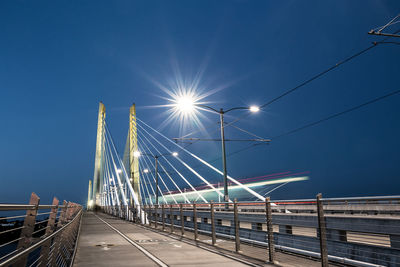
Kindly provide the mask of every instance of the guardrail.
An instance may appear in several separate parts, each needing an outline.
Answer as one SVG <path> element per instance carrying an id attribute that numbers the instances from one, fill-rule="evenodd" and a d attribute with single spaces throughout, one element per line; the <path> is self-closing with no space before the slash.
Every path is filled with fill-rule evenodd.
<path id="1" fill-rule="evenodd" d="M 230 240 L 230 245 L 226 244 L 217 247 L 225 247 L 230 250 L 272 262 L 276 260 L 276 251 L 283 252 L 311 257 L 320 261 L 322 266 L 328 266 L 328 262 L 333 262 L 355 266 L 400 266 L 400 196 L 369 197 L 351 198 L 323 198 L 319 193 L 315 199 L 289 200 L 272 201 L 268 198 L 263 202 L 208 203 L 145 205 L 139 212 L 146 212 L 149 226 L 165 231 L 173 232 L 213 245 L 217 244 L 217 238 L 223 240 Z M 136 211 L 132 206 L 129 212 L 118 207 L 103 207 L 104 212 L 133 221 L 139 222 Z M 248 248 L 242 249 L 240 245 L 258 247 L 249 252 Z"/>
<path id="2" fill-rule="evenodd" d="M 64 201 L 60 206 L 58 199 L 54 197 L 52 205 L 39 205 L 40 198 L 32 192 L 29 204 L 25 205 L 21 204 L 0 204 L 0 245 L 0 267 L 5 266 L 71 266 L 75 252 L 75 245 L 77 238 L 82 212 L 82 207 L 78 204 Z M 20 213 L 27 211 L 24 215 Z"/>

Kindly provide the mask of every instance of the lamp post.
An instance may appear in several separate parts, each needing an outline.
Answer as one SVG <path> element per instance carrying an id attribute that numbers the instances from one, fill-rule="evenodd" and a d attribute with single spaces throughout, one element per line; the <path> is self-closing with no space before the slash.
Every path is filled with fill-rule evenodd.
<path id="1" fill-rule="evenodd" d="M 160 204 L 159 203 L 158 200 L 159 196 L 158 183 L 158 159 L 161 157 L 169 156 L 171 155 L 175 157 L 179 156 L 177 152 L 167 153 L 165 154 L 155 155 L 148 153 L 142 153 L 138 151 L 135 151 L 134 154 L 135 157 L 139 157 L 142 155 L 146 156 L 151 157 L 155 160 L 155 178 L 156 182 L 155 195 L 156 205 Z M 145 169 L 144 171 L 145 173 L 149 172 L 148 169 Z"/>
<path id="2" fill-rule="evenodd" d="M 224 183 L 224 202 L 229 202 L 228 185 L 227 173 L 226 154 L 225 142 L 224 125 L 224 114 L 234 110 L 248 110 L 254 113 L 259 111 L 259 107 L 255 106 L 247 107 L 237 107 L 231 108 L 227 110 L 223 110 L 223 108 L 220 108 L 220 110 L 218 110 L 208 106 L 199 104 L 193 104 L 196 106 L 204 108 L 210 110 L 215 113 L 219 114 L 220 118 L 220 130 L 221 138 L 222 152 L 222 156 Z"/>

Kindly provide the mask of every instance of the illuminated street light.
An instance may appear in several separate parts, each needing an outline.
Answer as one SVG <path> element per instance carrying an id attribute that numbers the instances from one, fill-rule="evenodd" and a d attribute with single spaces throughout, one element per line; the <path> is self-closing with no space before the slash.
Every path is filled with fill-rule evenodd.
<path id="1" fill-rule="evenodd" d="M 183 96 L 179 96 L 176 100 L 176 108 L 183 113 L 186 114 L 193 112 L 195 109 L 195 102 L 194 98 L 189 95 L 185 95 Z"/>
<path id="2" fill-rule="evenodd" d="M 117 173 L 122 173 L 122 170 L 121 169 L 117 169 Z"/>
<path id="3" fill-rule="evenodd" d="M 155 162 L 155 169 L 156 185 L 155 194 L 156 204 L 158 205 L 159 192 L 158 185 L 158 158 L 173 155 L 171 156 L 177 157 L 179 153 L 175 152 L 171 152 L 173 153 L 159 154 L 161 155 L 155 155 L 147 153 L 141 153 L 141 155 L 148 156 L 154 158 Z M 148 173 L 149 171 L 148 169 L 144 169 L 143 171 L 144 173 Z"/>
<path id="4" fill-rule="evenodd" d="M 133 155 L 136 159 L 137 158 L 141 156 L 141 153 L 138 151 L 134 151 Z"/>
<path id="5" fill-rule="evenodd" d="M 227 171 L 226 156 L 225 142 L 224 129 L 225 128 L 224 121 L 224 114 L 231 111 L 236 110 L 247 110 L 253 113 L 259 112 L 260 108 L 254 105 L 249 107 L 237 107 L 231 108 L 227 110 L 223 110 L 222 108 L 218 110 L 208 106 L 201 104 L 197 104 L 192 98 L 188 98 L 180 99 L 177 98 L 175 101 L 176 105 L 175 107 L 179 109 L 182 114 L 186 114 L 194 112 L 196 107 L 197 107 L 209 110 L 220 115 L 220 130 L 221 134 L 222 152 L 223 171 L 224 179 L 224 202 L 229 202 L 228 187 Z"/>
<path id="6" fill-rule="evenodd" d="M 250 106 L 249 110 L 254 113 L 261 111 L 259 110 L 261 109 L 257 106 Z"/>

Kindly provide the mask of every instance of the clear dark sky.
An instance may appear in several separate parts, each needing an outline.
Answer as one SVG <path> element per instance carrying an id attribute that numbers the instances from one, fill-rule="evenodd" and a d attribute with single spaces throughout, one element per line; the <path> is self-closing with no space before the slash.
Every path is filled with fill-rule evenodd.
<path id="1" fill-rule="evenodd" d="M 400 12 L 400 1 L 140 1 L 11 1 L 0 1 L 0 182 L 0 202 L 26 202 L 32 190 L 41 196 L 43 203 L 49 203 L 52 196 L 83 203 L 87 196 L 87 182 L 93 175 L 98 101 L 104 101 L 107 111 L 107 120 L 120 151 L 122 152 L 128 127 L 128 108 L 135 101 L 139 118 L 156 127 L 166 118 L 165 109 L 145 107 L 167 103 L 161 96 L 166 96 L 151 80 L 168 86 L 168 81 L 176 79 L 176 69 L 180 70 L 185 81 L 190 82 L 198 71 L 204 71 L 199 86 L 206 89 L 225 88 L 206 99 L 214 106 L 226 108 L 251 104 L 262 104 L 352 54 L 381 39 L 367 34 L 370 29 L 383 25 Z M 284 171 L 310 171 L 310 181 L 286 186 L 272 194 L 273 198 L 313 197 L 320 191 L 326 196 L 346 196 L 399 194 L 400 99 L 397 95 L 313 127 L 272 141 L 269 146 L 258 146 L 228 158 L 230 176 L 242 178 Z M 262 113 L 248 117 L 236 125 L 266 138 L 274 136 L 400 88 L 400 47 L 396 45 L 381 45 L 299 90 L 267 107 Z M 209 161 L 219 156 L 219 144 L 199 143 L 189 148 Z M 206 114 L 204 125 L 216 128 L 217 116 Z M 172 124 L 161 130 L 171 138 L 180 134 Z M 228 153 L 249 145 L 229 143 Z M 226 128 L 227 136 L 238 136 L 234 128 Z M 398 23 L 391 30 L 399 29 Z M 241 116 L 240 112 L 231 115 Z"/>

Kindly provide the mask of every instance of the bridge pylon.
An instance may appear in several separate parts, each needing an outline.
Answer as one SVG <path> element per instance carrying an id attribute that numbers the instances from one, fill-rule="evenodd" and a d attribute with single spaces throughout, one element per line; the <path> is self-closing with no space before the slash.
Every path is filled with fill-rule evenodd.
<path id="1" fill-rule="evenodd" d="M 105 127 L 105 118 L 106 114 L 104 105 L 101 101 L 99 104 L 98 119 L 97 134 L 96 145 L 95 164 L 93 182 L 93 188 L 91 197 L 95 205 L 100 206 L 101 204 L 101 197 L 100 193 L 102 186 L 101 172 L 102 168 L 103 158 L 104 145 L 105 139 L 104 141 Z"/>
<path id="2" fill-rule="evenodd" d="M 138 198 L 140 204 L 141 203 L 140 194 L 140 182 L 139 163 L 139 159 L 134 156 L 134 152 L 138 150 L 137 127 L 136 116 L 136 112 L 135 103 L 130 107 L 129 120 L 129 131 L 128 135 L 129 145 L 129 159 L 130 179 L 134 192 Z"/>

